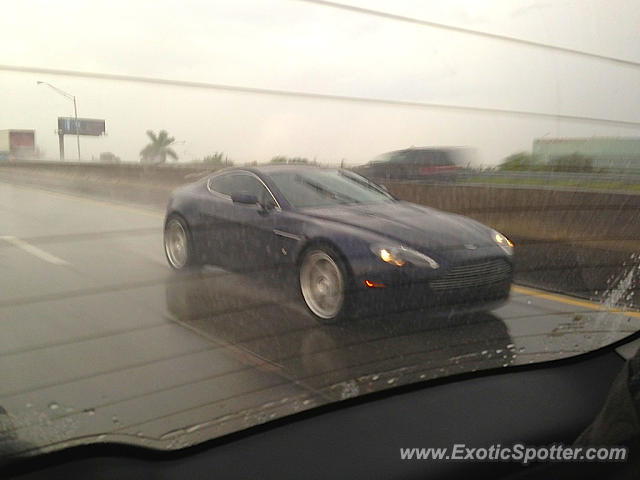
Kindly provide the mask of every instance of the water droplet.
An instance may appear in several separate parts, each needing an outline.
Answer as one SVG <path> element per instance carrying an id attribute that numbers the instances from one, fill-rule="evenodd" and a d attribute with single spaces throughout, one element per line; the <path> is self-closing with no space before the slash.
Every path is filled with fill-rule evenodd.
<path id="1" fill-rule="evenodd" d="M 525 347 L 521 347 L 517 350 L 521 353 L 525 352 L 526 350 L 526 348 Z"/>
<path id="2" fill-rule="evenodd" d="M 33 406 L 33 404 L 29 402 L 28 401 L 25 405 L 26 408 L 32 408 Z"/>
<path id="3" fill-rule="evenodd" d="M 509 344 L 505 347 L 508 349 L 510 349 L 510 350 L 515 348 L 515 345 L 513 344 Z"/>
<path id="4" fill-rule="evenodd" d="M 388 380 L 387 383 L 391 385 L 392 384 L 396 382 L 396 379 L 394 378 L 392 378 Z"/>
<path id="5" fill-rule="evenodd" d="M 90 416 L 93 416 L 95 414 L 95 410 L 92 408 L 86 408 L 88 409 L 84 409 L 83 412 L 84 413 Z"/>
<path id="6" fill-rule="evenodd" d="M 311 402 L 311 400 L 307 399 L 302 402 L 305 406 L 310 404 Z"/>
<path id="7" fill-rule="evenodd" d="M 377 381 L 379 379 L 379 375 L 373 375 L 371 379 L 373 380 L 371 381 Z"/>
<path id="8" fill-rule="evenodd" d="M 138 437 L 143 437 L 143 433 L 141 432 L 137 432 L 136 435 Z"/>
<path id="9" fill-rule="evenodd" d="M 508 363 L 505 363 L 501 366 L 506 367 L 510 366 L 509 365 Z"/>
<path id="10" fill-rule="evenodd" d="M 99 435 L 97 438 L 98 441 L 101 441 L 105 439 L 106 437 L 106 435 L 102 434 L 103 435 Z"/>
<path id="11" fill-rule="evenodd" d="M 530 305 L 532 304 L 531 300 L 527 300 L 527 304 Z"/>
<path id="12" fill-rule="evenodd" d="M 481 353 L 482 355 L 486 355 L 488 354 L 488 350 L 483 350 Z"/>
<path id="13" fill-rule="evenodd" d="M 59 409 L 59 404 L 56 402 L 51 402 L 48 406 L 50 410 L 55 410 Z"/>
<path id="14" fill-rule="evenodd" d="M 112 418 L 112 422 L 115 424 L 119 424 L 120 422 L 118 418 L 116 417 L 118 416 L 113 416 Z"/>
<path id="15" fill-rule="evenodd" d="M 496 349 L 496 354 L 501 354 L 503 350 L 501 349 Z"/>

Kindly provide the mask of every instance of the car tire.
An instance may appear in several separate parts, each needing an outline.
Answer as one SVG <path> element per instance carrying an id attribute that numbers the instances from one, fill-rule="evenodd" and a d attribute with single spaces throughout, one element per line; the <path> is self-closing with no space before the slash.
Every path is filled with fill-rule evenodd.
<path id="1" fill-rule="evenodd" d="M 189 228 L 185 220 L 180 216 L 176 214 L 172 214 L 166 219 L 164 230 L 164 249 L 169 265 L 176 271 L 185 271 L 189 270 L 196 265 L 196 258 L 191 235 Z"/>
<path id="2" fill-rule="evenodd" d="M 348 271 L 344 262 L 333 248 L 327 245 L 311 246 L 302 253 L 298 274 L 300 293 L 307 308 L 317 321 L 324 324 L 336 323 L 347 318 L 349 310 L 348 279 Z"/>

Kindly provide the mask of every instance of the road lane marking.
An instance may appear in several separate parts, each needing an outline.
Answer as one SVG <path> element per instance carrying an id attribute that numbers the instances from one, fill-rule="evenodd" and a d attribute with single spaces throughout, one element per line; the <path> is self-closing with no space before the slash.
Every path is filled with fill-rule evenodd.
<path id="1" fill-rule="evenodd" d="M 69 265 L 69 263 L 64 260 L 49 253 L 39 248 L 32 245 L 25 241 L 13 236 L 0 236 L 0 239 L 5 241 L 10 244 L 38 258 L 52 264 L 59 265 Z"/>
<path id="2" fill-rule="evenodd" d="M 605 311 L 615 313 L 619 313 L 640 319 L 640 312 L 626 310 L 615 307 L 606 307 L 605 305 L 598 303 L 569 297 L 562 295 L 550 293 L 526 287 L 516 285 L 512 285 L 512 290 L 515 292 L 561 303 L 574 306 L 578 306 L 598 311 Z"/>

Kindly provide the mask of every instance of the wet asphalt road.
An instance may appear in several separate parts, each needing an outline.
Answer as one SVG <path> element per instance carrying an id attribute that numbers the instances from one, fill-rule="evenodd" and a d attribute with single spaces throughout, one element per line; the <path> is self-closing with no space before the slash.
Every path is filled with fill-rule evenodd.
<path id="1" fill-rule="evenodd" d="M 402 312 L 330 326 L 318 325 L 303 308 L 294 287 L 283 285 L 279 274 L 267 271 L 245 276 L 208 266 L 189 275 L 174 275 L 167 266 L 162 247 L 163 211 L 0 183 L 0 404 L 7 414 L 2 414 L 0 452 L 18 452 L 49 445 L 53 448 L 88 441 L 119 441 L 161 448 L 177 448 L 324 403 L 392 386 L 464 372 L 573 356 L 613 342 L 640 329 L 640 314 L 602 311 L 593 303 L 515 286 L 509 303 L 492 313 L 458 318 L 431 317 L 428 312 Z"/>

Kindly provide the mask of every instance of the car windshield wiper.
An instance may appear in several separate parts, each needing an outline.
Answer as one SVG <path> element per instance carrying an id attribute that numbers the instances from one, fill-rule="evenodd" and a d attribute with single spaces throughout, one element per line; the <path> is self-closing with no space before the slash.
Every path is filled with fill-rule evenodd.
<path id="1" fill-rule="evenodd" d="M 385 196 L 389 198 L 393 198 L 389 194 L 382 189 L 376 185 L 370 182 L 365 179 L 361 179 L 354 176 L 346 172 L 342 171 L 338 171 L 338 174 L 358 184 Z"/>
<path id="2" fill-rule="evenodd" d="M 329 197 L 339 201 L 344 204 L 351 203 L 361 203 L 360 201 L 347 195 L 337 192 L 331 190 L 323 186 L 300 176 L 296 176 L 296 180 L 305 185 L 312 188 L 316 191 Z"/>

